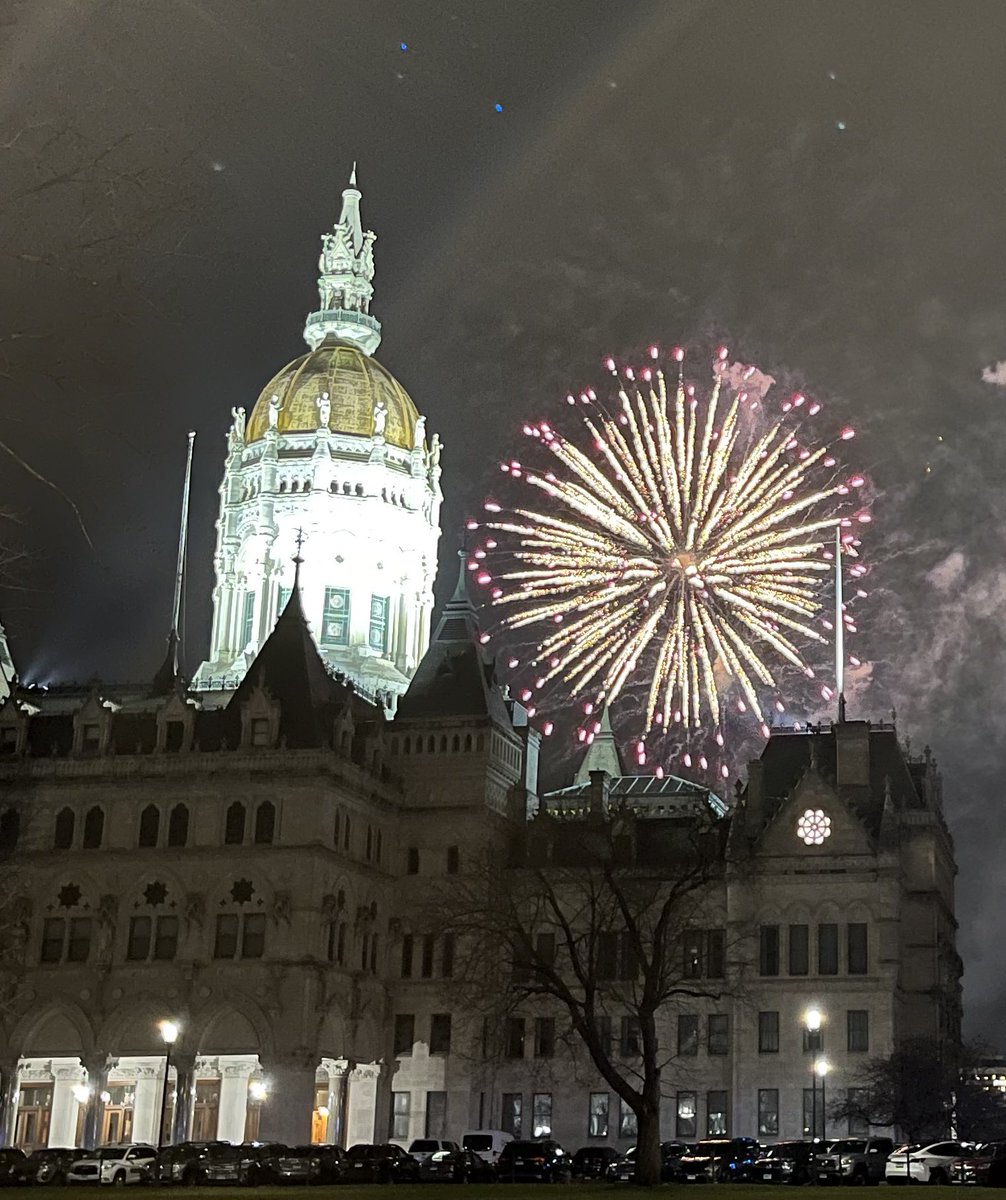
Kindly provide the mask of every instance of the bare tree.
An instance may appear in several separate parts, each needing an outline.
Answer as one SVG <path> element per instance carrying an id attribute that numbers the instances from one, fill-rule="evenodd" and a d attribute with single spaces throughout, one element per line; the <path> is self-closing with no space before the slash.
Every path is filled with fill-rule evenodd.
<path id="1" fill-rule="evenodd" d="M 637 1181 L 653 1185 L 661 1175 L 660 1128 L 662 1073 L 673 1056 L 667 1012 L 684 998 L 721 997 L 729 987 L 724 929 L 710 927 L 709 913 L 717 911 L 716 887 L 724 865 L 724 827 L 716 815 L 700 804 L 673 818 L 650 816 L 628 807 L 607 807 L 602 778 L 591 778 L 595 793 L 590 810 L 570 814 L 542 813 L 518 836 L 508 856 L 489 851 L 476 867 L 438 896 L 429 920 L 454 935 L 458 949 L 453 984 L 497 1020 L 520 1007 L 561 1013 L 568 1024 L 567 1034 L 588 1056 L 597 1072 L 637 1117 Z M 612 1037 L 614 1020 L 620 1021 L 620 1036 Z"/>
<path id="2" fill-rule="evenodd" d="M 847 1094 L 829 1107 L 833 1119 L 851 1119 L 878 1127 L 895 1127 L 910 1143 L 952 1134 L 964 1139 L 985 1140 L 1006 1135 L 1006 1103 L 979 1082 L 976 1068 L 983 1055 L 980 1047 L 969 1045 L 957 1046 L 922 1038 L 905 1040 L 888 1056 L 872 1058 L 864 1066 Z"/>

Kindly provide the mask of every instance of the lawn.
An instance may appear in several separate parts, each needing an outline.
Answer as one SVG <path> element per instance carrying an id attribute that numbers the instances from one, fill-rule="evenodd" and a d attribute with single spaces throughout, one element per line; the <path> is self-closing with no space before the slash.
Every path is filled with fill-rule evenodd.
<path id="1" fill-rule="evenodd" d="M 326 1195 L 334 1200 L 378 1200 L 389 1195 L 396 1200 L 458 1200 L 459 1196 L 478 1196 L 491 1191 L 494 1200 L 544 1200 L 555 1195 L 556 1189 L 540 1184 L 445 1185 L 378 1185 L 314 1187 L 292 1186 L 244 1188 L 224 1187 L 202 1188 L 156 1188 L 158 1194 L 177 1194 L 193 1200 L 226 1200 L 231 1196 L 254 1197 L 258 1200 L 290 1200 L 309 1197 L 314 1200 Z M 692 1200 L 775 1200 L 785 1197 L 795 1200 L 793 1189 L 784 1186 L 728 1184 L 722 1185 L 678 1185 L 668 1184 L 656 1189 L 665 1194 L 672 1191 L 680 1195 L 686 1188 Z M 631 1185 L 612 1185 L 601 1183 L 561 1185 L 560 1194 L 581 1200 L 611 1200 L 615 1197 L 637 1196 L 641 1190 Z M 91 1188 L 77 1187 L 44 1188 L 40 1193 L 31 1188 L 33 1194 L 53 1200 L 82 1200 Z M 27 1194 L 28 1189 L 4 1189 L 4 1196 Z M 137 1188 L 138 1200 L 154 1191 L 152 1187 Z"/>

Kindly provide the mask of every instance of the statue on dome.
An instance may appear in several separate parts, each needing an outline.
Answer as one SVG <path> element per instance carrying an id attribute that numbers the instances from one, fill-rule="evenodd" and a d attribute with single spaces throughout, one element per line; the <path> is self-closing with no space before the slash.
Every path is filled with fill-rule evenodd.
<path id="1" fill-rule="evenodd" d="M 374 437 L 384 437 L 387 422 L 388 410 L 382 399 L 378 399 L 373 411 L 374 427 Z"/>
<path id="2" fill-rule="evenodd" d="M 425 431 L 426 421 L 425 416 L 421 415 L 417 419 L 414 434 L 414 450 L 420 450 L 424 447 L 425 439 Z"/>
<path id="3" fill-rule="evenodd" d="M 433 470 L 440 470 L 440 461 L 442 449 L 442 444 L 438 433 L 434 433 L 432 439 L 430 449 L 430 465 Z"/>
<path id="4" fill-rule="evenodd" d="M 330 395 L 327 391 L 323 391 L 317 399 L 316 403 L 319 415 L 319 428 L 323 428 L 327 429 L 330 427 L 331 407 Z"/>
<path id="5" fill-rule="evenodd" d="M 246 416 L 244 407 L 235 407 L 231 409 L 232 425 L 230 432 L 231 445 L 239 445 L 245 442 Z"/>
<path id="6" fill-rule="evenodd" d="M 268 425 L 270 429 L 277 429 L 279 416 L 282 406 L 279 396 L 274 393 L 270 398 L 268 406 Z"/>

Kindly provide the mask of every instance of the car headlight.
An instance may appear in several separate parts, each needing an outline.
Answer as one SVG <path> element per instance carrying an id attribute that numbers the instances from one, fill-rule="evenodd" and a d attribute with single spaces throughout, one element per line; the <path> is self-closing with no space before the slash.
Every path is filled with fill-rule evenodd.
<path id="1" fill-rule="evenodd" d="M 840 1162 L 841 1166 L 846 1167 L 850 1167 L 854 1165 L 854 1159 L 851 1157 L 841 1157 Z"/>

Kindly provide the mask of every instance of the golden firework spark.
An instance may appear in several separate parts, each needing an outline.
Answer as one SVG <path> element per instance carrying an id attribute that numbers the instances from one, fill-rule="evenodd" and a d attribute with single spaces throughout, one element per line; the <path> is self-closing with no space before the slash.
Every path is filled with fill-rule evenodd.
<path id="1" fill-rule="evenodd" d="M 492 603 L 504 607 L 507 628 L 549 625 L 538 646 L 539 687 L 561 678 L 574 695 L 589 693 L 609 704 L 642 676 L 646 681 L 645 729 L 680 721 L 688 729 L 721 724 L 726 692 L 738 688 L 738 708 L 751 710 L 764 725 L 761 695 L 777 687 L 776 672 L 781 661 L 812 675 L 798 647 L 827 640 L 817 628 L 823 582 L 830 567 L 822 552 L 839 520 L 835 497 L 850 490 L 835 474 L 836 461 L 828 447 L 808 448 L 798 442 L 791 415 L 769 423 L 751 413 L 752 400 L 742 391 L 728 393 L 724 384 L 725 352 L 721 352 L 709 398 L 701 405 L 680 374 L 670 394 L 661 368 L 626 373 L 610 412 L 584 394 L 584 422 L 596 452 L 595 460 L 544 422 L 524 429 L 549 449 L 557 466 L 545 474 L 512 461 L 503 468 L 548 498 L 541 507 L 519 507 L 489 523 L 510 542 L 507 563 L 496 576 Z"/>

